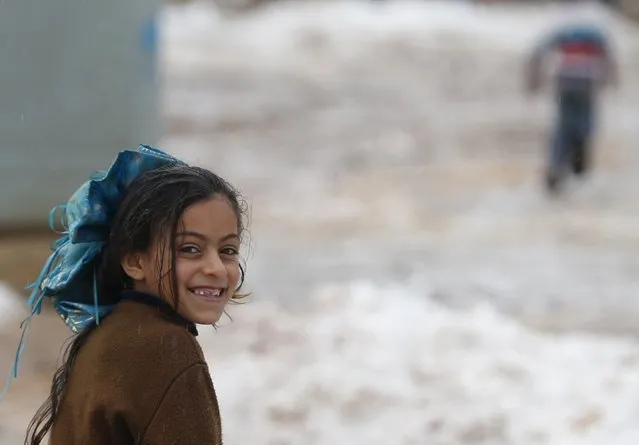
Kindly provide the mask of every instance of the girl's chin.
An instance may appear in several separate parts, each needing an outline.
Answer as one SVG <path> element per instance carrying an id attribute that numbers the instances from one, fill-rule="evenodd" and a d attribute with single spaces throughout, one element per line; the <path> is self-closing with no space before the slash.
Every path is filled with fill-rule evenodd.
<path id="1" fill-rule="evenodd" d="M 200 325 L 213 325 L 217 323 L 221 317 L 221 314 L 215 313 L 210 314 L 199 314 L 193 317 L 189 317 L 191 322 Z"/>
<path id="2" fill-rule="evenodd" d="M 196 324 L 207 325 L 211 325 L 217 323 L 223 314 L 226 303 L 226 299 L 219 301 L 204 301 L 201 299 L 193 297 L 190 301 L 181 305 L 179 311 L 183 318 Z"/>

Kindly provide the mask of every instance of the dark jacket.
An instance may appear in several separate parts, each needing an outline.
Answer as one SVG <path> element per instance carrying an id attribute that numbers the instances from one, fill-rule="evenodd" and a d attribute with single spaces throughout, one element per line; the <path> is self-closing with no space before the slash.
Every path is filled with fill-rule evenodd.
<path id="1" fill-rule="evenodd" d="M 197 332 L 194 325 L 185 321 L 167 304 L 153 297 L 135 292 L 127 292 L 124 299 L 88 336 L 73 366 L 51 433 L 51 445 L 124 445 L 131 444 L 148 445 L 173 444 L 186 445 L 222 445 L 220 416 L 216 396 L 203 353 L 195 338 Z"/>

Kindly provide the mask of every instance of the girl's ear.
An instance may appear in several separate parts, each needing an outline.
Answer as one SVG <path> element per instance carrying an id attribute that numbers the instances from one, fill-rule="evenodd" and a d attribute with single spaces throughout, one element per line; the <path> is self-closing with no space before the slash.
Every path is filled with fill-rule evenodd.
<path id="1" fill-rule="evenodd" d="M 121 261 L 121 265 L 124 271 L 132 280 L 137 281 L 141 281 L 145 280 L 146 276 L 145 265 L 145 259 L 143 254 L 139 253 L 132 253 L 125 256 Z"/>

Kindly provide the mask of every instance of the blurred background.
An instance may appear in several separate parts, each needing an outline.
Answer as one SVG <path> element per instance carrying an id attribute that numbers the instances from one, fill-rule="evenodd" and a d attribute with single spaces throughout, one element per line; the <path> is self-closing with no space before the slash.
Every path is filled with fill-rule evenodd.
<path id="1" fill-rule="evenodd" d="M 200 337 L 211 367 L 223 414 L 225 443 L 454 445 L 459 444 L 635 444 L 639 442 L 639 293 L 637 170 L 639 166 L 639 1 L 627 0 L 595 2 L 339 0 L 197 0 L 162 3 L 158 0 L 93 2 L 1 0 L 0 17 L 0 372 L 10 373 L 25 311 L 23 287 L 36 278 L 54 237 L 46 228 L 48 209 L 65 200 L 95 169 L 107 167 L 117 151 L 147 143 L 216 171 L 239 187 L 251 205 L 251 236 L 245 248 L 250 304 L 233 307 L 218 332 L 204 328 Z M 534 96 L 525 93 L 525 69 L 534 47 L 552 29 L 578 19 L 595 24 L 609 33 L 619 65 L 620 86 L 600 95 L 592 173 L 572 181 L 554 198 L 543 190 L 543 173 L 556 110 L 551 86 Z M 28 421 L 46 397 L 63 341 L 70 333 L 50 310 L 33 322 L 18 379 L 0 405 L 0 444 L 21 444 Z"/>

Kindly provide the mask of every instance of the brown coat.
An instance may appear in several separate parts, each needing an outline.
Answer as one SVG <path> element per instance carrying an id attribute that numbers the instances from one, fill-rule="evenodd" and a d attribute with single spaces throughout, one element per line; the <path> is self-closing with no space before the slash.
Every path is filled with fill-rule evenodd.
<path id="1" fill-rule="evenodd" d="M 89 335 L 77 356 L 51 432 L 51 445 L 169 445 L 222 445 L 221 423 L 216 395 L 202 351 L 194 336 L 197 332 L 192 324 L 186 322 L 166 304 L 152 297 L 135 292 L 127 292 L 128 298 L 121 302 Z"/>

